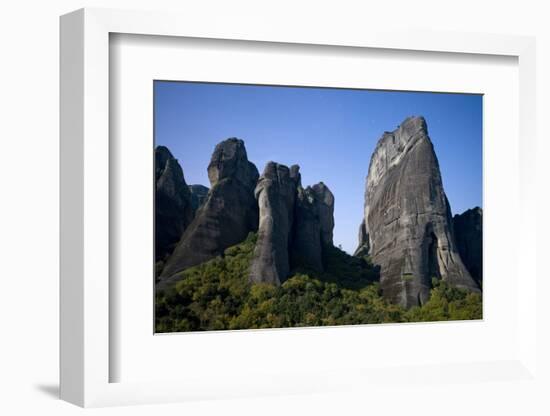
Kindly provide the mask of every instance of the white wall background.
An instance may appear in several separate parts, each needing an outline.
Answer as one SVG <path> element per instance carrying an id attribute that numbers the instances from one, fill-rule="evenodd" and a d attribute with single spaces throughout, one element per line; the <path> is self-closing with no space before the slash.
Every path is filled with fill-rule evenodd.
<path id="1" fill-rule="evenodd" d="M 427 0 L 345 1 L 246 1 L 92 0 L 85 1 L 53 0 L 12 0 L 3 2 L 0 11 L 0 173 L 2 200 L 0 204 L 0 258 L 1 262 L 0 315 L 2 330 L 0 345 L 0 413 L 7 415 L 30 414 L 75 414 L 83 411 L 56 399 L 58 380 L 58 63 L 58 16 L 81 7 L 104 7 L 175 10 L 191 13 L 206 21 L 214 12 L 236 22 L 244 18 L 267 17 L 285 24 L 302 24 L 305 31 L 309 25 L 375 25 L 388 21 L 406 27 L 430 28 L 442 30 L 536 35 L 538 44 L 538 90 L 539 172 L 537 180 L 540 191 L 539 257 L 542 266 L 548 246 L 541 236 L 550 231 L 544 216 L 548 200 L 549 181 L 547 156 L 549 148 L 548 130 L 543 128 L 550 111 L 550 32 L 545 1 L 466 0 L 456 1 Z M 191 414 L 328 414 L 392 414 L 392 402 L 404 398 L 392 397 L 390 388 L 384 397 L 356 397 L 343 392 L 327 395 L 222 401 L 92 410 L 100 415 Z M 503 383 L 499 386 L 489 386 L 465 397 L 459 393 L 461 386 L 446 386 L 458 390 L 455 398 L 445 396 L 436 385 L 433 391 L 418 393 L 410 408 L 418 413 L 461 414 L 548 414 L 548 404 L 541 391 L 530 392 Z M 539 332 L 543 342 L 540 355 L 541 365 L 548 365 L 549 331 Z M 540 304 L 541 315 L 550 319 L 549 306 Z M 550 285 L 545 281 L 538 288 L 539 293 L 549 293 Z"/>

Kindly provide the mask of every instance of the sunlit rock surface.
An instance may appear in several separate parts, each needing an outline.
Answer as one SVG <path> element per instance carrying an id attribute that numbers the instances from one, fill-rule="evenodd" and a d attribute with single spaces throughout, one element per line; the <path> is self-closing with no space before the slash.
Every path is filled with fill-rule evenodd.
<path id="1" fill-rule="evenodd" d="M 385 132 L 379 141 L 371 158 L 367 179 L 365 195 L 364 228 L 360 229 L 360 249 L 367 247 L 373 263 L 381 267 L 381 287 L 383 295 L 394 303 L 409 307 L 425 303 L 429 299 L 432 278 L 445 280 L 456 287 L 480 291 L 461 260 L 452 231 L 451 210 L 443 188 L 437 157 L 428 134 L 426 122 L 423 117 L 409 117 L 394 132 Z"/>

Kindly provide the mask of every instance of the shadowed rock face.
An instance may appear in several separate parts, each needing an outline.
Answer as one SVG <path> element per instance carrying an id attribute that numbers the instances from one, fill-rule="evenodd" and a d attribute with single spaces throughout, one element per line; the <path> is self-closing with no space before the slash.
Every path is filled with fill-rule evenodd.
<path id="1" fill-rule="evenodd" d="M 155 204 L 156 213 L 155 216 L 155 257 L 157 261 L 162 259 L 170 253 L 171 253 L 182 234 L 191 222 L 193 218 L 193 211 L 191 203 L 191 195 L 185 181 L 183 171 L 177 160 L 175 159 L 167 148 L 163 146 L 158 146 L 155 150 L 155 177 L 156 181 Z"/>
<path id="2" fill-rule="evenodd" d="M 359 227 L 358 238 L 359 243 L 357 248 L 353 256 L 360 257 L 365 256 L 369 254 L 370 250 L 369 240 L 369 236 L 366 230 L 365 220 L 364 218 Z"/>
<path id="3" fill-rule="evenodd" d="M 478 285 L 482 287 L 482 272 L 483 268 L 482 261 L 482 209 L 477 207 L 470 209 L 459 215 L 455 215 L 453 219 L 454 234 L 460 256 L 466 267 Z"/>
<path id="4" fill-rule="evenodd" d="M 333 245 L 334 214 L 334 206 L 335 200 L 333 195 L 329 188 L 322 182 L 313 185 L 312 188 L 319 216 L 321 235 L 321 240 L 324 245 Z"/>
<path id="5" fill-rule="evenodd" d="M 205 186 L 198 184 L 193 185 L 189 185 L 189 189 L 191 194 L 191 202 L 194 213 L 203 205 L 207 198 L 208 193 L 209 189 Z"/>
<path id="6" fill-rule="evenodd" d="M 317 184 L 312 187 L 302 188 L 298 165 L 293 165 L 290 169 L 283 165 L 269 161 L 256 187 L 255 195 L 258 200 L 260 214 L 259 231 L 250 271 L 250 282 L 262 282 L 280 285 L 288 276 L 292 266 L 323 272 L 323 248 L 332 244 L 334 221 L 334 198 L 328 187 L 322 183 Z"/>
<path id="7" fill-rule="evenodd" d="M 295 221 L 292 241 L 291 254 L 291 261 L 292 265 L 314 270 L 319 272 L 323 271 L 322 245 L 321 242 L 321 223 L 319 217 L 319 209 L 313 189 L 310 187 L 303 189 L 300 185 L 297 192 L 295 212 Z"/>
<path id="8" fill-rule="evenodd" d="M 300 184 L 298 187 L 296 203 L 293 239 L 291 249 L 291 261 L 292 265 L 310 269 L 319 272 L 324 271 L 323 262 L 323 251 L 325 247 L 333 245 L 334 211 L 334 197 L 331 191 L 325 184 L 321 182 L 311 187 L 302 188 Z"/>
<path id="9" fill-rule="evenodd" d="M 363 239 L 368 237 L 368 244 L 373 263 L 381 266 L 381 288 L 384 296 L 393 302 L 408 308 L 426 302 L 429 297 L 432 278 L 442 279 L 457 287 L 478 291 L 479 289 L 462 262 L 452 234 L 452 221 L 450 207 L 444 192 L 438 163 L 431 141 L 428 136 L 425 120 L 421 117 L 407 118 L 394 132 L 386 132 L 379 141 L 371 159 L 367 179 L 365 199 L 365 227 L 360 233 Z M 366 246 L 365 241 L 360 241 L 360 246 Z"/>
<path id="10" fill-rule="evenodd" d="M 230 138 L 216 145 L 208 167 L 208 176 L 212 188 L 221 181 L 225 179 L 232 179 L 248 188 L 255 186 L 259 175 L 256 166 L 248 160 L 246 151 L 243 140 L 235 138 Z"/>
<path id="11" fill-rule="evenodd" d="M 211 187 L 203 206 L 197 211 L 196 216 L 181 238 L 172 255 L 168 260 L 160 276 L 159 288 L 178 280 L 177 273 L 222 254 L 225 249 L 243 241 L 249 232 L 258 230 L 258 207 L 254 195 L 254 188 L 259 176 L 255 165 L 248 161 L 246 150 L 243 141 L 235 138 L 230 138 L 218 144 L 215 149 L 208 167 L 208 171 Z"/>
<path id="12" fill-rule="evenodd" d="M 250 282 L 264 282 L 278 285 L 286 278 L 290 270 L 289 255 L 289 247 L 294 215 L 294 210 L 297 187 L 300 179 L 298 167 L 294 166 L 290 169 L 286 166 L 273 162 L 268 162 L 255 188 L 255 196 L 258 202 L 259 210 L 259 220 L 258 237 L 250 269 Z"/>

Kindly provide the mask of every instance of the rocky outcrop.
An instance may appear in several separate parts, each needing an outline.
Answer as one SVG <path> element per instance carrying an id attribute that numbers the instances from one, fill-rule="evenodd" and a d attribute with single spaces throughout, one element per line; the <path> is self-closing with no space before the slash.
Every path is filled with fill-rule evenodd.
<path id="1" fill-rule="evenodd" d="M 368 255 L 370 251 L 369 235 L 366 230 L 365 220 L 364 218 L 359 227 L 358 238 L 358 243 L 359 241 L 358 247 L 355 252 L 353 256 L 359 257 L 363 257 Z"/>
<path id="2" fill-rule="evenodd" d="M 323 271 L 322 245 L 321 242 L 321 224 L 319 218 L 319 211 L 314 192 L 310 186 L 304 189 L 300 186 L 297 192 L 297 197 L 295 211 L 295 219 L 291 250 L 291 262 L 293 266 L 313 270 L 319 272 Z"/>
<path id="3" fill-rule="evenodd" d="M 189 185 L 189 189 L 191 194 L 191 203 L 194 214 L 204 203 L 206 201 L 209 188 L 203 185 L 197 184 Z"/>
<path id="4" fill-rule="evenodd" d="M 312 186 L 313 194 L 319 217 L 321 236 L 321 241 L 323 245 L 333 245 L 334 214 L 334 206 L 335 200 L 333 195 L 329 188 L 322 182 L 321 182 Z"/>
<path id="5" fill-rule="evenodd" d="M 463 212 L 465 213 L 455 215 L 453 219 L 454 234 L 458 250 L 460 254 L 461 258 L 471 275 L 479 286 L 482 287 L 482 276 L 483 272 L 482 255 L 482 208 L 476 207 Z"/>
<path id="6" fill-rule="evenodd" d="M 259 224 L 257 241 L 250 269 L 250 281 L 255 283 L 262 282 L 274 284 L 280 284 L 287 276 L 290 270 L 289 253 L 290 238 L 292 234 L 292 228 L 297 187 L 299 182 L 299 174 L 297 166 L 290 169 L 286 166 L 273 162 L 268 162 L 259 180 L 254 193 L 259 205 Z"/>
<path id="7" fill-rule="evenodd" d="M 183 171 L 177 160 L 173 156 L 167 148 L 163 146 L 158 146 L 155 150 L 155 177 L 156 181 L 155 204 L 155 257 L 156 261 L 163 259 L 173 251 L 175 245 L 179 240 L 182 234 L 192 221 L 193 217 L 193 212 L 191 198 L 191 194 L 185 181 Z"/>
<path id="8" fill-rule="evenodd" d="M 295 220 L 293 226 L 294 230 L 291 247 L 291 266 L 308 269 L 318 272 L 323 272 L 323 253 L 327 246 L 333 246 L 334 210 L 334 196 L 328 187 L 322 181 L 318 184 L 304 189 L 299 185 L 297 191 L 297 195 L 295 211 Z"/>
<path id="9" fill-rule="evenodd" d="M 223 180 L 230 180 L 240 184 L 248 188 L 254 188 L 258 179 L 259 174 L 255 165 L 248 160 L 244 141 L 236 138 L 230 138 L 216 145 L 207 170 L 210 183 L 212 188 Z"/>
<path id="10" fill-rule="evenodd" d="M 230 138 L 218 144 L 215 149 L 208 167 L 208 172 L 211 188 L 203 205 L 197 212 L 196 217 L 184 233 L 171 256 L 166 263 L 160 277 L 159 287 L 161 288 L 179 279 L 177 274 L 186 269 L 211 259 L 222 254 L 225 249 L 243 241 L 249 232 L 258 230 L 258 206 L 254 196 L 254 189 L 259 176 L 255 165 L 248 161 L 246 150 L 243 141 L 235 138 Z"/>
<path id="11" fill-rule="evenodd" d="M 451 212 L 443 187 L 438 162 L 427 129 L 425 120 L 421 117 L 407 118 L 394 132 L 385 132 L 379 141 L 371 158 L 366 185 L 364 221 L 365 227 L 360 233 L 363 239 L 368 235 L 368 247 L 373 263 L 381 267 L 381 287 L 383 295 L 392 302 L 407 307 L 423 304 L 429 299 L 432 278 L 442 279 L 457 287 L 480 291 L 462 262 L 453 237 Z M 366 246 L 365 241 L 360 241 L 360 246 Z"/>
<path id="12" fill-rule="evenodd" d="M 326 246 L 333 244 L 334 213 L 334 196 L 326 185 L 322 182 L 311 187 L 302 188 L 299 168 L 296 164 L 290 168 L 274 162 L 268 162 L 256 188 L 255 194 L 258 201 L 260 216 L 258 237 L 250 270 L 250 281 L 254 283 L 262 282 L 280 285 L 287 277 L 292 267 L 323 272 L 323 252 Z"/>

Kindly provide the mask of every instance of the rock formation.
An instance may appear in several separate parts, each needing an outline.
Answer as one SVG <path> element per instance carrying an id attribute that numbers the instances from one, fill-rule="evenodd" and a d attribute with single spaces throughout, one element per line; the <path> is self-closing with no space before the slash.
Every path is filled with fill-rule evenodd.
<path id="1" fill-rule="evenodd" d="M 381 287 L 383 295 L 392 302 L 407 307 L 423 304 L 429 298 L 432 278 L 443 279 L 456 287 L 480 291 L 462 262 L 453 237 L 451 212 L 443 187 L 438 163 L 431 141 L 428 136 L 426 123 L 423 117 L 409 117 L 394 132 L 385 132 L 379 141 L 371 158 L 367 179 L 365 197 L 364 228 L 360 233 L 362 239 L 368 238 L 368 243 L 360 241 L 362 248 L 367 244 L 373 263 L 381 267 Z"/>
<path id="2" fill-rule="evenodd" d="M 261 282 L 280 284 L 290 271 L 289 254 L 290 237 L 291 237 L 297 186 L 299 182 L 299 174 L 297 166 L 290 169 L 286 166 L 273 162 L 268 162 L 259 180 L 254 193 L 259 205 L 259 224 L 257 241 L 250 269 L 250 280 L 255 283 Z"/>
<path id="3" fill-rule="evenodd" d="M 191 200 L 192 208 L 194 213 L 203 205 L 206 200 L 209 189 L 208 187 L 198 184 L 189 185 L 189 189 L 191 194 Z"/>
<path id="4" fill-rule="evenodd" d="M 287 277 L 291 268 L 298 267 L 323 272 L 323 251 L 325 246 L 333 244 L 334 213 L 334 197 L 328 187 L 322 182 L 311 187 L 302 188 L 298 165 L 291 166 L 291 168 L 269 161 L 257 185 L 255 193 L 259 205 L 260 217 L 258 237 L 250 270 L 250 281 L 255 283 L 262 282 L 280 285 Z"/>
<path id="5" fill-rule="evenodd" d="M 321 238 L 322 245 L 333 245 L 334 214 L 334 205 L 335 201 L 332 193 L 328 187 L 322 182 L 321 182 L 312 186 L 315 201 L 319 215 Z"/>
<path id="6" fill-rule="evenodd" d="M 291 251 L 291 261 L 293 265 L 298 265 L 306 269 L 310 269 L 319 272 L 323 271 L 322 245 L 321 242 L 321 224 L 319 218 L 319 210 L 315 199 L 315 195 L 311 186 L 304 189 L 300 186 L 297 192 L 297 197 L 295 211 L 295 220 Z"/>
<path id="7" fill-rule="evenodd" d="M 369 236 L 366 230 L 365 220 L 363 219 L 359 227 L 358 238 L 359 243 L 357 248 L 353 256 L 360 257 L 367 256 L 370 251 Z"/>
<path id="8" fill-rule="evenodd" d="M 175 159 L 167 148 L 163 146 L 158 146 L 155 150 L 155 177 L 156 181 L 155 204 L 155 258 L 157 261 L 165 258 L 173 250 L 175 245 L 179 240 L 182 234 L 191 222 L 193 217 L 193 210 L 191 204 L 191 194 L 185 181 L 183 171 L 177 160 Z"/>
<path id="9" fill-rule="evenodd" d="M 455 215 L 453 219 L 454 234 L 458 250 L 462 260 L 473 278 L 480 287 L 482 286 L 482 273 L 483 269 L 482 264 L 482 208 L 476 207 L 463 212 L 465 213 Z"/>
<path id="10" fill-rule="evenodd" d="M 333 246 L 334 210 L 334 196 L 327 186 L 322 182 L 311 187 L 307 186 L 304 190 L 299 184 L 297 191 L 297 195 L 295 211 L 295 221 L 293 225 L 294 230 L 291 248 L 291 264 L 297 266 L 319 272 L 323 272 L 323 252 L 326 246 Z"/>
<path id="11" fill-rule="evenodd" d="M 225 249 L 243 241 L 249 232 L 258 230 L 258 206 L 254 196 L 254 189 L 259 176 L 255 165 L 248 161 L 246 150 L 243 141 L 235 138 L 230 138 L 218 144 L 215 149 L 208 167 L 208 172 L 211 188 L 203 205 L 197 212 L 196 217 L 184 233 L 161 273 L 159 287 L 163 287 L 179 278 L 176 274 L 188 268 L 206 261 L 222 254 Z"/>

